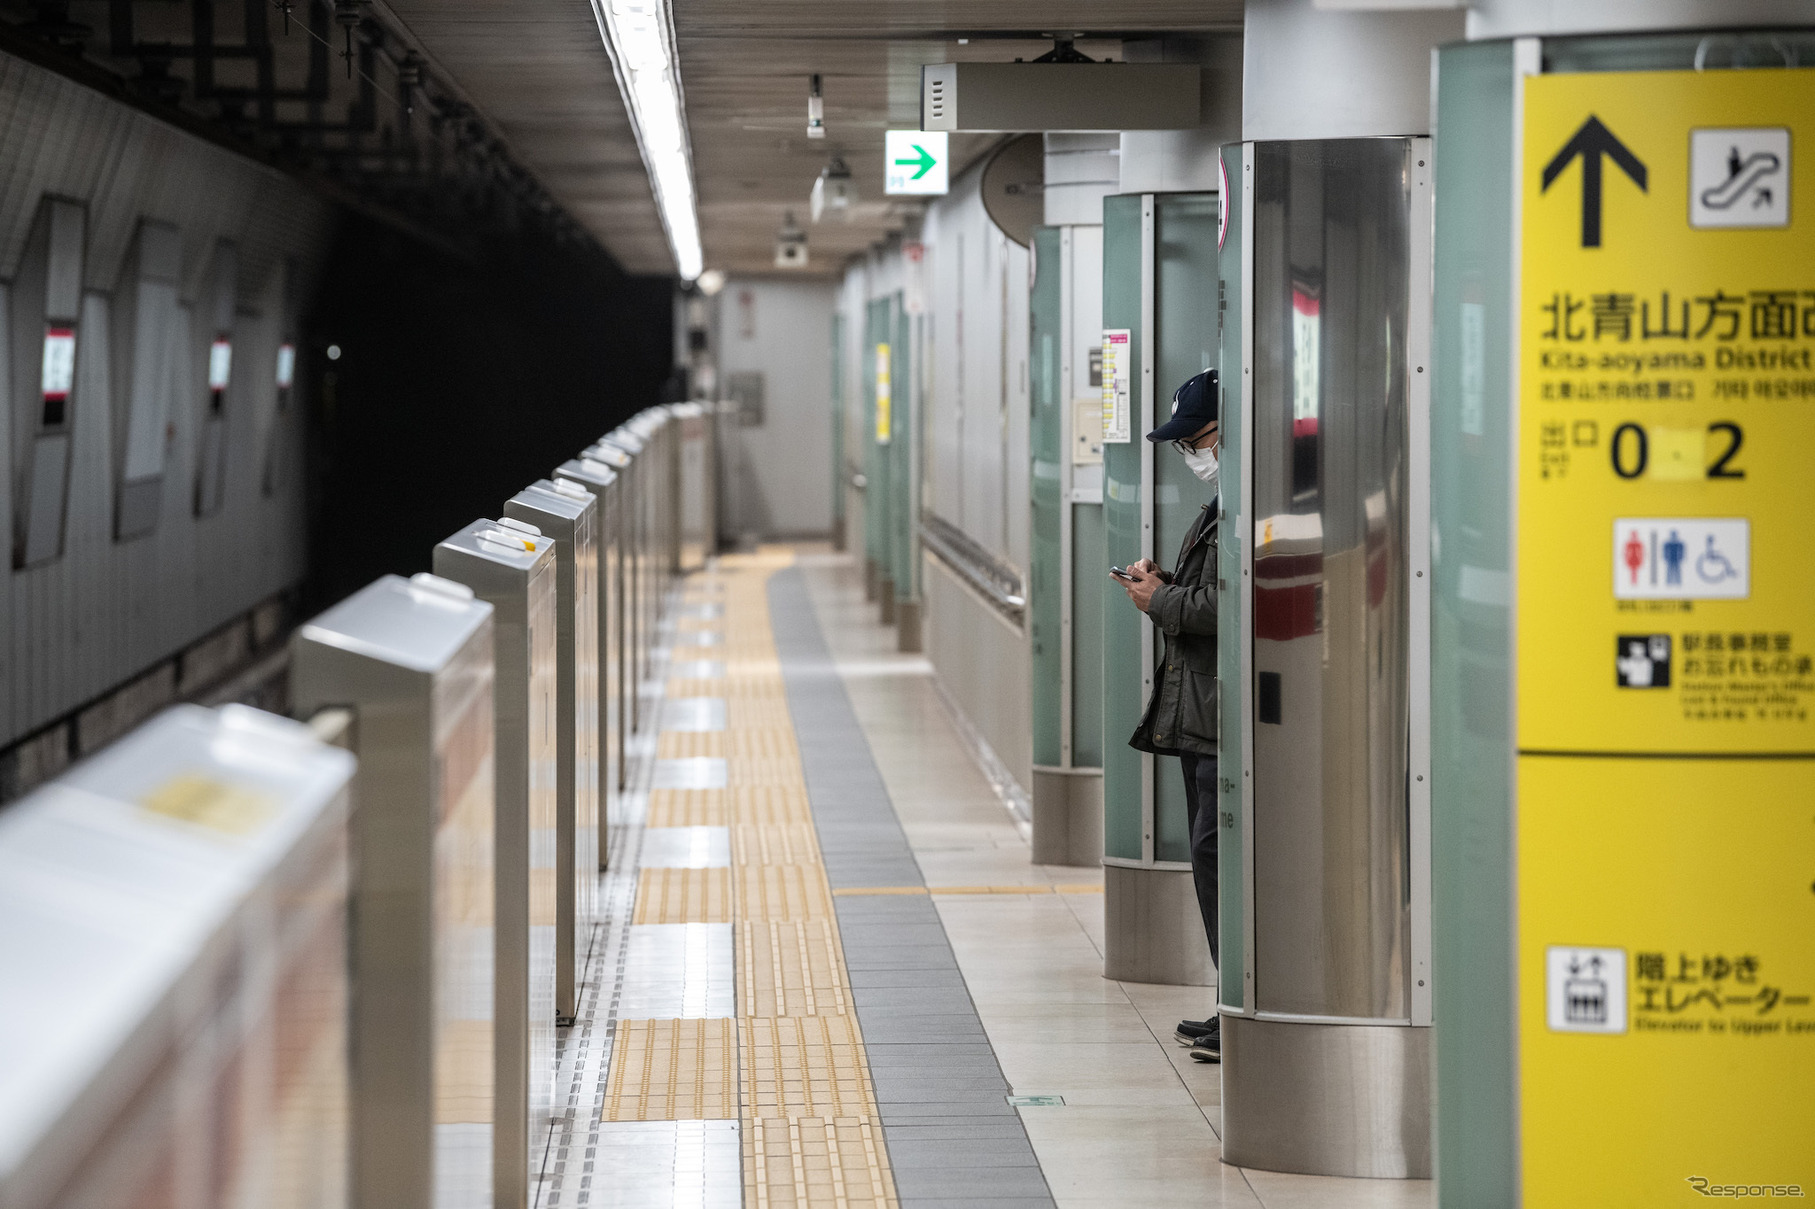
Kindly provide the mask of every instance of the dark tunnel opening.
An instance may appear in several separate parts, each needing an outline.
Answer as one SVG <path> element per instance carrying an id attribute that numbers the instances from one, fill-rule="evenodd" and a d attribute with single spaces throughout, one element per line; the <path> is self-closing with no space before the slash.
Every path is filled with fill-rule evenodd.
<path id="1" fill-rule="evenodd" d="M 428 570 L 434 544 L 473 518 L 497 516 L 502 501 L 646 406 L 658 403 L 672 367 L 672 279 L 627 275 L 601 250 L 558 245 L 533 235 L 487 242 L 482 260 L 466 260 L 357 213 L 344 217 L 325 261 L 306 327 L 310 447 L 310 558 L 300 606 L 306 616 L 381 575 Z"/>

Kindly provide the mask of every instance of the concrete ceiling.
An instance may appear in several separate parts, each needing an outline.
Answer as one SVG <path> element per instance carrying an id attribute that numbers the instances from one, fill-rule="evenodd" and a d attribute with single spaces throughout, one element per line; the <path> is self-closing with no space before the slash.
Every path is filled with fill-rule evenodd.
<path id="1" fill-rule="evenodd" d="M 772 273 L 775 236 L 789 210 L 809 232 L 809 277 L 837 274 L 847 259 L 902 225 L 904 209 L 881 196 L 883 130 L 918 125 L 918 67 L 934 61 L 1030 59 L 1048 49 L 1043 32 L 1086 33 L 1085 53 L 1121 57 L 1117 39 L 1154 34 L 1240 28 L 1243 0 L 852 0 L 672 0 L 707 267 L 735 273 Z M 387 6 L 500 133 L 521 163 L 633 273 L 670 273 L 674 267 L 638 149 L 588 0 L 387 0 Z M 808 225 L 808 193 L 832 154 L 841 154 L 854 175 L 859 203 L 850 222 Z M 822 74 L 828 137 L 815 141 L 804 136 L 809 76 Z M 994 146 L 995 136 L 953 136 L 952 159 L 957 171 Z"/>

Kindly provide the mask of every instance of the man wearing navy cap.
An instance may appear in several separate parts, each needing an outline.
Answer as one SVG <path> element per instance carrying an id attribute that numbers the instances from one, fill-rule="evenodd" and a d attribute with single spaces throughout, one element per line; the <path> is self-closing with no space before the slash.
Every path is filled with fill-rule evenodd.
<path id="1" fill-rule="evenodd" d="M 1186 382 L 1175 392 L 1171 418 L 1147 435 L 1149 442 L 1171 442 L 1197 477 L 1208 485 L 1208 498 L 1187 533 L 1172 573 L 1145 559 L 1129 566 L 1122 584 L 1132 602 L 1161 630 L 1165 642 L 1147 711 L 1129 743 L 1138 750 L 1180 757 L 1187 796 L 1193 877 L 1213 960 L 1218 957 L 1216 816 L 1218 725 L 1215 680 L 1217 673 L 1217 562 L 1219 421 L 1217 372 L 1209 369 Z M 1220 1062 L 1220 1027 L 1215 1013 L 1203 1021 L 1181 1020 L 1176 1035 L 1199 1061 Z"/>

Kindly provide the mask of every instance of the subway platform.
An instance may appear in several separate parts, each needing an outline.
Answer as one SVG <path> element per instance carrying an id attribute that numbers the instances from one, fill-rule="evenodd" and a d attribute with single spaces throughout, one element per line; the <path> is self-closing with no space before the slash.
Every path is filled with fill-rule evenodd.
<path id="1" fill-rule="evenodd" d="M 560 1042 L 555 1125 L 534 1203 L 546 1209 L 615 1206 L 1097 1206 L 1392 1207 L 1430 1204 L 1429 1182 L 1324 1178 L 1235 1168 L 1220 1162 L 1220 1068 L 1193 1062 L 1171 1036 L 1177 1020 L 1209 1012 L 1214 990 L 1105 980 L 1101 869 L 1031 865 L 1026 825 L 997 792 L 924 658 L 895 653 L 892 633 L 874 625 L 853 560 L 818 546 L 772 546 L 718 558 L 674 593 L 643 699 L 645 724 L 631 745 L 633 789 L 618 805 L 579 1017 Z"/>

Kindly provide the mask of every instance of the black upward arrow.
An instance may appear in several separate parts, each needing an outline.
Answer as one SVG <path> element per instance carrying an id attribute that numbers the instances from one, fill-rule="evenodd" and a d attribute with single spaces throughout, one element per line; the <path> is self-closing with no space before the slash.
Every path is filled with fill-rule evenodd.
<path id="1" fill-rule="evenodd" d="M 1604 156 L 1610 157 L 1642 191 L 1647 191 L 1647 167 L 1592 114 L 1547 165 L 1543 173 L 1541 193 L 1546 191 L 1573 159 L 1579 156 L 1582 162 L 1582 247 L 1601 247 L 1602 179 L 1602 161 Z"/>

